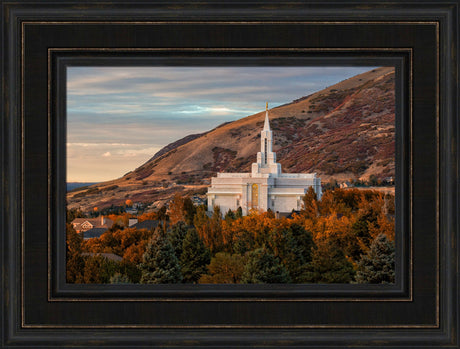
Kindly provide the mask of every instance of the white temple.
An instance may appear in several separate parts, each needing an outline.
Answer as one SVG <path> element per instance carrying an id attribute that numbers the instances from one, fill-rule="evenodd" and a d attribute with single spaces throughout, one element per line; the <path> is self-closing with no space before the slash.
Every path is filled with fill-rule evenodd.
<path id="1" fill-rule="evenodd" d="M 217 177 L 213 177 L 207 194 L 208 204 L 208 211 L 212 212 L 215 206 L 219 206 L 223 215 L 230 209 L 235 210 L 240 206 L 245 216 L 252 209 L 265 211 L 270 209 L 274 212 L 289 213 L 293 210 L 300 210 L 303 203 L 302 199 L 309 187 L 313 187 L 318 199 L 322 199 L 321 180 L 315 173 L 282 173 L 281 166 L 276 160 L 276 153 L 272 151 L 273 138 L 268 116 L 268 104 L 267 102 L 264 127 L 261 133 L 261 150 L 257 154 L 257 162 L 252 164 L 252 173 L 217 173 Z"/>

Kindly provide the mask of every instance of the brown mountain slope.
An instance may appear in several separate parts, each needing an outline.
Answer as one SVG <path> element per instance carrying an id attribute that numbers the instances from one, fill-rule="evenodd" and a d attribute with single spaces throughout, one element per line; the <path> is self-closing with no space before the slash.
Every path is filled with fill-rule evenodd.
<path id="1" fill-rule="evenodd" d="M 284 172 L 317 172 L 324 182 L 330 179 L 345 180 L 352 178 L 366 179 L 373 174 L 380 178 L 394 176 L 394 67 L 382 67 L 346 80 L 313 94 L 269 110 L 270 123 L 274 136 L 274 149 Z M 175 188 L 180 191 L 206 186 L 211 176 L 218 172 L 248 172 L 260 147 L 260 132 L 263 126 L 264 111 L 233 122 L 229 122 L 203 134 L 188 136 L 162 149 L 143 165 L 119 179 L 94 185 L 100 193 L 77 194 L 82 192 L 74 191 L 68 195 L 69 206 L 74 207 L 104 206 L 122 203 L 128 196 L 136 201 L 155 201 L 171 195 Z M 169 194 L 164 193 L 166 187 Z M 176 185 L 186 185 L 180 188 Z"/>
<path id="2" fill-rule="evenodd" d="M 347 80 L 308 97 L 269 111 L 271 125 L 275 138 L 274 149 L 278 154 L 278 159 L 286 172 L 316 172 L 324 176 L 344 174 L 350 177 L 368 178 L 371 173 L 381 177 L 393 175 L 394 169 L 394 159 L 394 70 L 390 68 L 381 68 Z M 162 156 L 139 167 L 129 176 L 138 179 L 161 180 L 171 173 L 174 180 L 183 172 L 190 174 L 196 172 L 212 175 L 215 171 L 247 171 L 254 160 L 260 145 L 259 138 L 265 112 L 262 112 L 227 124 L 177 147 Z"/>

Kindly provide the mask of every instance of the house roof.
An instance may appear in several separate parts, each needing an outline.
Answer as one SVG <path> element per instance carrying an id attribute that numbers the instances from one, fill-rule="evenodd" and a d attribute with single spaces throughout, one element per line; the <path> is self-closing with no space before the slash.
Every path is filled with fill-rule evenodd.
<path id="1" fill-rule="evenodd" d="M 94 238 L 98 238 L 108 230 L 106 227 L 102 227 L 97 228 L 92 228 L 88 230 L 83 233 L 83 238 L 85 239 Z"/>
<path id="2" fill-rule="evenodd" d="M 157 220 L 146 220 L 135 224 L 130 227 L 132 228 L 143 229 L 152 230 L 150 229 L 154 229 L 159 226 L 159 221 Z"/>
<path id="3" fill-rule="evenodd" d="M 95 228 L 101 228 L 99 227 L 109 228 L 113 225 L 113 221 L 111 219 L 104 217 L 105 223 L 106 224 L 101 224 L 101 217 L 98 217 L 94 218 L 76 218 L 71 222 L 72 224 L 77 226 L 82 224 L 87 221 L 88 222 Z"/>
<path id="4" fill-rule="evenodd" d="M 94 218 L 75 218 L 72 222 L 72 224 L 80 224 L 86 221 L 90 222 L 90 224 L 93 219 Z"/>
<path id="5" fill-rule="evenodd" d="M 99 255 L 109 260 L 117 261 L 121 261 L 122 259 L 122 257 L 117 255 L 113 253 L 97 253 L 85 252 L 81 254 L 83 255 L 81 256 L 99 256 Z"/>

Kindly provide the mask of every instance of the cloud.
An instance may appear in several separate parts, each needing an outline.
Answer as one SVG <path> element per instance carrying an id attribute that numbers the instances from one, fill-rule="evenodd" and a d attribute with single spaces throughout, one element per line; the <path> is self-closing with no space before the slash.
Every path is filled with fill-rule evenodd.
<path id="1" fill-rule="evenodd" d="M 205 107 L 197 105 L 186 106 L 187 109 L 178 111 L 178 113 L 183 114 L 200 114 L 219 115 L 240 114 L 242 113 L 248 115 L 250 115 L 248 114 L 254 111 L 252 110 L 237 109 L 233 109 L 222 106 Z"/>
<path id="2" fill-rule="evenodd" d="M 118 177 L 139 166 L 164 146 L 190 134 L 207 131 L 225 122 L 238 119 L 264 110 L 266 100 L 272 108 L 314 92 L 357 74 L 370 70 L 375 67 L 68 67 L 67 72 L 67 161 L 69 178 L 76 179 L 80 178 L 109 179 Z"/>

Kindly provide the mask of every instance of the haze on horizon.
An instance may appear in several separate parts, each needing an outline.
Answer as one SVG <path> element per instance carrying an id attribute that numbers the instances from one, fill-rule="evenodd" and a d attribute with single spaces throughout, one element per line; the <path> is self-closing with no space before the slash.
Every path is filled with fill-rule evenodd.
<path id="1" fill-rule="evenodd" d="M 67 67 L 67 182 L 99 182 L 118 178 L 143 164 L 164 146 L 190 134 L 205 132 L 225 122 L 236 120 L 264 110 L 266 100 L 271 108 L 287 103 L 325 88 L 348 78 L 375 68 L 376 67 L 355 67 Z"/>

